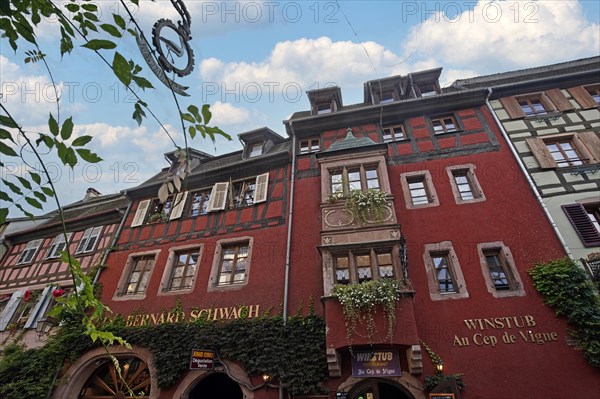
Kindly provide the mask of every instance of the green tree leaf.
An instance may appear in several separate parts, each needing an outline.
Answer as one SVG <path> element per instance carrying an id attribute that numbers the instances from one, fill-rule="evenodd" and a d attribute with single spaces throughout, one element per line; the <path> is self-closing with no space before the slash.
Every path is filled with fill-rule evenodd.
<path id="1" fill-rule="evenodd" d="M 17 157 L 19 155 L 15 152 L 16 151 L 1 141 L 0 142 L 0 153 L 4 154 L 4 155 Z"/>
<path id="2" fill-rule="evenodd" d="M 210 107 L 208 104 L 204 104 L 202 107 L 202 114 L 204 118 L 204 124 L 208 124 L 210 121 L 212 117 L 212 113 L 210 111 Z"/>
<path id="3" fill-rule="evenodd" d="M 113 42 L 109 40 L 97 39 L 93 39 L 81 46 L 92 50 L 99 50 L 104 49 L 108 50 L 116 48 L 116 44 Z"/>
<path id="4" fill-rule="evenodd" d="M 111 24 L 106 23 L 100 25 L 101 28 L 112 36 L 116 37 L 118 38 L 122 36 L 122 35 L 119 31 L 115 26 Z"/>
<path id="5" fill-rule="evenodd" d="M 18 126 L 10 117 L 2 115 L 0 115 L 0 125 L 6 126 L 10 128 L 18 128 Z"/>
<path id="6" fill-rule="evenodd" d="M 81 158 L 90 163 L 97 163 L 103 160 L 101 159 L 103 158 L 98 157 L 98 155 L 94 153 L 87 149 L 76 149 L 77 152 Z"/>
<path id="7" fill-rule="evenodd" d="M 37 173 L 30 171 L 28 172 L 32 179 L 36 184 L 41 185 L 41 176 Z"/>
<path id="8" fill-rule="evenodd" d="M 130 67 L 127 61 L 119 52 L 115 52 L 114 58 L 112 64 L 113 70 L 115 74 L 121 82 L 127 86 L 130 84 L 132 76 Z"/>
<path id="9" fill-rule="evenodd" d="M 5 222 L 9 212 L 7 208 L 0 208 L 0 224 L 6 223 Z"/>
<path id="10" fill-rule="evenodd" d="M 23 187 L 29 190 L 33 189 L 32 188 L 32 187 L 29 181 L 28 181 L 22 177 L 18 176 L 15 176 L 19 181 Z"/>
<path id="11" fill-rule="evenodd" d="M 124 19 L 118 14 L 114 14 L 114 13 L 112 14 L 114 22 L 122 29 L 124 30 L 126 26 L 126 23 Z"/>
<path id="12" fill-rule="evenodd" d="M 73 141 L 72 145 L 75 146 L 82 146 L 86 144 L 92 140 L 92 136 L 86 135 L 79 137 Z"/>
<path id="13" fill-rule="evenodd" d="M 20 188 L 13 183 L 4 179 L 0 179 L 4 185 L 8 187 L 12 192 L 18 195 L 23 195 L 23 193 Z"/>
<path id="14" fill-rule="evenodd" d="M 47 197 L 43 194 L 41 192 L 35 191 L 33 193 L 35 197 L 37 197 L 40 201 L 45 202 L 47 201 Z"/>
<path id="15" fill-rule="evenodd" d="M 12 141 L 14 144 L 14 140 L 11 133 L 8 131 L 4 129 L 0 128 L 0 139 L 8 139 Z"/>
<path id="16" fill-rule="evenodd" d="M 30 205 L 38 209 L 43 209 L 43 207 L 36 199 L 29 197 L 25 197 L 25 201 Z"/>
<path id="17" fill-rule="evenodd" d="M 74 124 L 73 126 L 72 117 L 68 117 L 70 118 L 66 119 L 61 128 L 61 132 L 60 132 L 62 140 L 67 140 L 71 137 L 73 130 Z"/>
<path id="18" fill-rule="evenodd" d="M 57 136 L 59 133 L 59 129 L 57 121 L 56 121 L 51 113 L 50 112 L 48 124 L 50 132 L 55 136 Z"/>
<path id="19" fill-rule="evenodd" d="M 54 197 L 54 192 L 51 188 L 47 187 L 41 187 L 41 189 L 43 192 L 45 194 L 50 197 Z"/>

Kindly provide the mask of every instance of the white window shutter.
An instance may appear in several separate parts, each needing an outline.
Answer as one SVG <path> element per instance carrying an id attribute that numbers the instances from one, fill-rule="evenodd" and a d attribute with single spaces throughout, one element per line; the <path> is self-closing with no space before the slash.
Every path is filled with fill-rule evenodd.
<path id="1" fill-rule="evenodd" d="M 102 230 L 102 226 L 99 226 L 94 228 L 84 250 L 84 252 L 88 252 L 93 251 L 99 239 Z"/>
<path id="2" fill-rule="evenodd" d="M 176 219 L 181 217 L 183 211 L 185 206 L 188 193 L 187 191 L 179 193 L 178 193 L 175 198 L 173 205 L 174 205 L 173 209 L 171 211 L 169 219 L 171 220 Z"/>
<path id="3" fill-rule="evenodd" d="M 131 227 L 135 227 L 141 225 L 143 222 L 151 201 L 152 200 L 145 200 L 140 202 L 136 211 Z"/>
<path id="4" fill-rule="evenodd" d="M 37 325 L 37 321 L 44 315 L 49 304 L 51 300 L 51 292 L 55 287 L 51 286 L 47 286 L 43 291 L 38 301 L 32 310 L 24 327 L 25 328 L 35 328 Z"/>
<path id="5" fill-rule="evenodd" d="M 267 199 L 267 192 L 269 176 L 269 172 L 258 176 L 256 178 L 254 198 L 254 205 L 261 202 L 265 202 Z"/>
<path id="6" fill-rule="evenodd" d="M 227 199 L 227 195 L 229 186 L 229 182 L 223 182 L 219 183 L 216 183 L 213 187 L 211 191 L 211 195 L 207 211 L 212 211 L 221 210 L 225 209 Z"/>
<path id="7" fill-rule="evenodd" d="M 24 291 L 15 291 L 11 297 L 3 312 L 0 315 L 0 331 L 4 331 L 8 325 L 10 321 L 18 307 L 24 294 Z"/>

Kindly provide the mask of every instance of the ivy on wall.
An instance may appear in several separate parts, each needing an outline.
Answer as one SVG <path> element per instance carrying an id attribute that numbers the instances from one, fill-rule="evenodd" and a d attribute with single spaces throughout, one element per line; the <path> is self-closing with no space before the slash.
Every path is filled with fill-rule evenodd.
<path id="1" fill-rule="evenodd" d="M 320 383 L 326 379 L 325 336 L 325 322 L 314 315 L 289 317 L 285 326 L 280 317 L 236 320 L 228 323 L 199 321 L 192 323 L 171 323 L 154 326 L 126 327 L 114 323 L 109 329 L 122 337 L 132 345 L 142 346 L 152 352 L 157 370 L 158 387 L 163 388 L 171 386 L 188 371 L 192 349 L 210 349 L 218 351 L 221 358 L 241 362 L 249 375 L 261 375 L 266 373 L 278 378 L 290 394 L 306 394 L 320 391 Z M 0 358 L 0 399 L 37 399 L 46 397 L 53 383 L 55 375 L 65 361 L 73 361 L 95 345 L 85 336 L 75 322 L 64 327 L 41 348 L 26 350 L 14 345 L 6 349 L 4 356 Z"/>
<path id="2" fill-rule="evenodd" d="M 571 260 L 564 258 L 545 263 L 536 264 L 529 272 L 533 279 L 535 288 L 544 296 L 545 303 L 554 308 L 558 316 L 565 317 L 567 322 L 574 328 L 568 332 L 578 340 L 578 347 L 582 350 L 587 361 L 593 366 L 600 367 L 600 294 L 586 273 Z"/>

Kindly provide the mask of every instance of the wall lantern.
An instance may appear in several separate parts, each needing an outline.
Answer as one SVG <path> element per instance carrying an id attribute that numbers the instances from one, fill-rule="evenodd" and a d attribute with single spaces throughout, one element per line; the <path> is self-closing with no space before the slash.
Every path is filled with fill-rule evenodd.
<path id="1" fill-rule="evenodd" d="M 440 361 L 435 364 L 436 373 L 441 374 L 443 373 L 443 361 L 440 360 Z"/>
<path id="2" fill-rule="evenodd" d="M 54 318 L 50 317 L 46 317 L 38 320 L 36 328 L 36 332 L 39 339 L 40 338 L 44 336 L 49 334 L 50 330 L 56 325 L 56 322 Z"/>

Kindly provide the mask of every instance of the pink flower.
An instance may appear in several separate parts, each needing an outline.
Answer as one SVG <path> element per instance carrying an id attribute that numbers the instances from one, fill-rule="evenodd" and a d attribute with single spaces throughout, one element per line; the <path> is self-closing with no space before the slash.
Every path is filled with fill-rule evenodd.
<path id="1" fill-rule="evenodd" d="M 52 291 L 53 298 L 54 296 L 55 298 L 63 296 L 65 294 L 65 290 L 61 288 L 57 288 Z"/>

